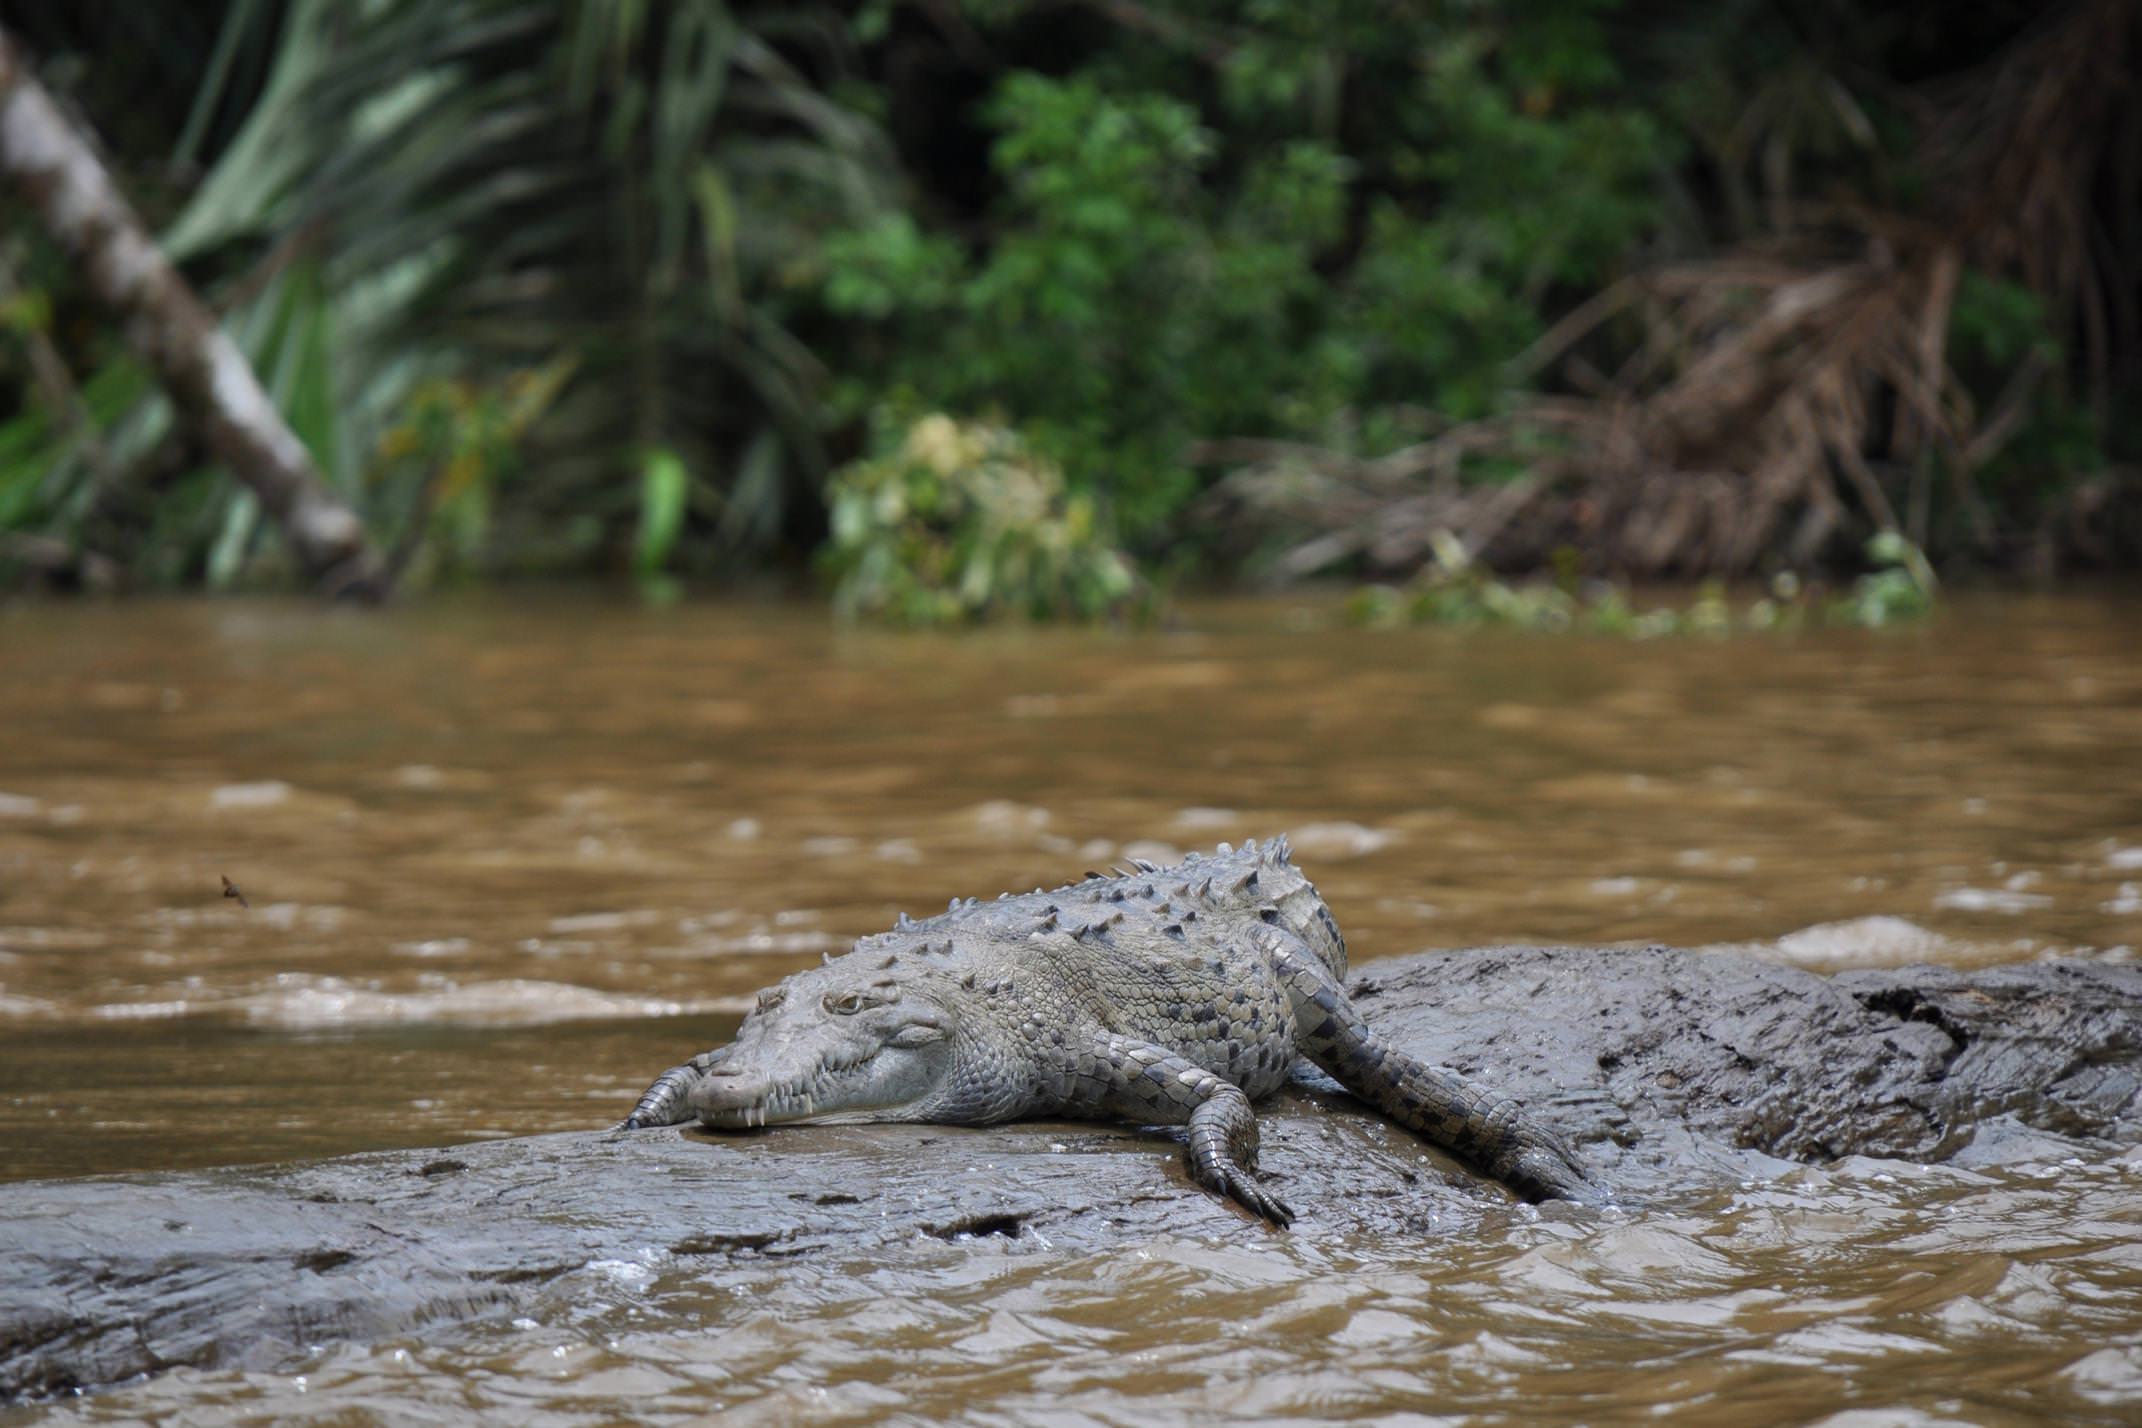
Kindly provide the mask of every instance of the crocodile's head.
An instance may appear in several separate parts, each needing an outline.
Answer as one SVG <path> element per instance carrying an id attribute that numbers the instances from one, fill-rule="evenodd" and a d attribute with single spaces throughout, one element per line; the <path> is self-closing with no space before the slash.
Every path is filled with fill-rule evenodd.
<path id="1" fill-rule="evenodd" d="M 945 1093 L 954 1060 L 953 1016 L 934 994 L 933 978 L 894 978 L 879 969 L 865 970 L 847 959 L 793 976 L 760 994 L 755 1010 L 742 1022 L 731 1053 L 702 1079 L 690 1102 L 704 1125 L 731 1128 L 801 1122 L 924 1120 Z"/>

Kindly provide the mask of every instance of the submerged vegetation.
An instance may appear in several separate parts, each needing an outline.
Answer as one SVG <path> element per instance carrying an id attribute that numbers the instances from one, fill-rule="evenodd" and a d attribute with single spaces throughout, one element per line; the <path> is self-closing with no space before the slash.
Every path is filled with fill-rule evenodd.
<path id="1" fill-rule="evenodd" d="M 631 571 L 650 586 L 752 566 L 818 564 L 845 609 L 906 622 L 1122 613 L 1146 598 L 1148 573 L 1397 581 L 1359 602 L 1373 616 L 1651 629 L 1610 583 L 1664 576 L 1848 588 L 1853 620 L 1879 624 L 1930 597 L 1929 561 L 1945 570 L 2129 566 L 2142 551 L 2142 429 L 2127 401 L 2142 365 L 2142 200 L 2127 142 L 2142 119 L 2142 21 L 2127 0 L 1949 6 L 1636 5 L 1610 0 L 1333 8 L 1225 0 L 605 4 L 597 0 L 209 0 L 135 13 L 0 2 L 0 14 L 257 371 L 272 401 L 403 584 L 550 571 Z M 291 578 L 274 522 L 140 363 L 47 232 L 15 208 L 0 223 L 0 584 L 249 586 Z M 1757 603 L 1725 623 L 1832 617 L 1803 593 Z"/>
<path id="2" fill-rule="evenodd" d="M 1574 551 L 1560 553 L 1554 578 L 1514 583 L 1500 579 L 1470 559 L 1449 532 L 1431 536 L 1432 562 L 1405 586 L 1369 585 L 1354 592 L 1345 606 L 1350 621 L 1375 628 L 1415 624 L 1510 627 L 1547 632 L 1569 631 L 1643 639 L 1677 635 L 1721 636 L 1736 633 L 1789 631 L 1812 626 L 1843 626 L 1872 629 L 1922 617 L 1934 609 L 1939 584 L 1923 552 L 1890 533 L 1870 541 L 1867 556 L 1871 569 L 1839 593 L 1810 589 L 1792 572 L 1777 573 L 1765 594 L 1737 607 L 1722 580 L 1703 581 L 1691 601 L 1639 610 L 1629 590 L 1617 583 L 1581 577 Z"/>

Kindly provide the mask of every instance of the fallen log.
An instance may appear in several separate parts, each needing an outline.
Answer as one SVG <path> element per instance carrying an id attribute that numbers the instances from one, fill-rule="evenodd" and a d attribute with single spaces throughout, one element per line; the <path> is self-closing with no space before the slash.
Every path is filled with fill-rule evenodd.
<path id="1" fill-rule="evenodd" d="M 593 1291 L 590 1271 L 690 1262 L 708 1279 L 843 1273 L 943 1251 L 945 1241 L 1002 1235 L 1039 1253 L 1101 1249 L 1168 1234 L 1261 1243 L 1271 1230 L 1189 1183 L 1168 1138 L 1130 1128 L 1043 1121 L 995 1128 L 824 1125 L 742 1134 L 593 1131 L 285 1165 L 0 1185 L 0 1399 L 90 1388 L 181 1365 L 274 1366 L 315 1345 L 552 1309 Z M 1923 967 L 1821 976 L 1739 955 L 1649 949 L 1489 948 L 1380 962 L 1353 987 L 1366 1016 L 1404 1049 L 1511 1090 L 1572 1141 L 1588 1170 L 1635 1208 L 1849 1155 L 1974 1164 L 2094 1153 L 2142 1139 L 2142 967 L 2051 962 L 1973 971 Z M 1263 1171 L 1301 1214 L 1295 1234 L 1426 1238 L 1474 1228 L 1490 1215 L 1592 1213 L 1526 1209 L 1313 1076 L 1262 1106 Z"/>

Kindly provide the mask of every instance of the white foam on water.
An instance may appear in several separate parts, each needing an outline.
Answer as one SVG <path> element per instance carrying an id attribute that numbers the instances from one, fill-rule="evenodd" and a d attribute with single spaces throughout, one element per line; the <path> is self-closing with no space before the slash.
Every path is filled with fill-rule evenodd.
<path id="1" fill-rule="evenodd" d="M 1776 949 L 1786 960 L 1796 964 L 1865 967 L 1902 966 L 1924 961 L 1953 959 L 1969 950 L 1955 940 L 1897 916 L 1875 915 L 1811 926 L 1778 938 Z"/>
<path id="2" fill-rule="evenodd" d="M 1991 889 L 1960 887 L 1936 894 L 1933 903 L 1937 909 L 1971 912 L 1997 912 L 2014 914 L 2052 906 L 2053 900 L 2050 896 L 2020 891 L 2009 888 Z"/>
<path id="3" fill-rule="evenodd" d="M 1381 850 L 1397 840 L 1398 835 L 1394 830 L 1367 827 L 1352 821 L 1334 821 L 1299 825 L 1287 832 L 1288 839 L 1298 858 L 1327 861 L 1364 856 Z"/>
<path id="4" fill-rule="evenodd" d="M 291 785 L 278 779 L 225 785 L 215 788 L 210 797 L 211 807 L 219 809 L 256 808 L 275 806 L 287 801 L 293 793 Z"/>
<path id="5" fill-rule="evenodd" d="M 495 1026 L 526 1026 L 573 1020 L 671 1016 L 747 1010 L 751 1000 L 739 997 L 676 1000 L 627 995 L 566 983 L 526 979 L 488 980 L 462 984 L 442 976 L 426 977 L 416 990 L 388 990 L 338 977 L 304 973 L 284 973 L 263 988 L 231 995 L 108 1004 L 94 1009 L 99 1018 L 125 1020 L 195 1017 L 239 1018 L 251 1024 L 297 1030 L 432 1023 Z"/>

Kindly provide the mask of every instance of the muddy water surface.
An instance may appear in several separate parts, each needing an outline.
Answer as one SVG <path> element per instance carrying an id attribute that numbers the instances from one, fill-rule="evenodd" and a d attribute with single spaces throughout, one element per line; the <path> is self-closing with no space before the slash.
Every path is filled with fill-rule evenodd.
<path id="1" fill-rule="evenodd" d="M 2142 599 L 2118 596 L 1965 602 L 1924 630 L 1647 645 L 1489 633 L 1346 631 L 1315 601 L 1192 606 L 1173 633 L 991 632 L 959 638 L 840 632 L 809 607 L 731 603 L 649 611 L 573 598 L 441 603 L 372 617 L 261 603 L 0 609 L 0 1179 L 232 1163 L 590 1126 L 618 1116 L 651 1072 L 723 1036 L 752 991 L 906 911 L 1225 840 L 1289 829 L 1364 963 L 1384 954 L 1502 940 L 1748 944 L 1811 967 L 2137 955 L 2142 911 Z M 653 1259 L 592 1275 L 577 1315 L 321 1352 L 275 1371 L 192 1371 L 27 1416 L 439 1420 L 483 1412 L 536 1424 L 617 1419 L 945 1417 L 1052 1423 L 1385 1416 L 1443 1419 L 1915 1422 L 2132 1421 L 2142 1414 L 2142 1158 L 2114 1152 L 1969 1172 L 1860 1161 L 1597 1222 L 1514 1214 L 1486 1235 L 1417 1244 L 1320 1242 L 1306 1236 L 1141 1242 L 1095 1258 L 1001 1237 L 947 1246 L 923 1272 L 818 1263 L 723 1271 Z"/>

